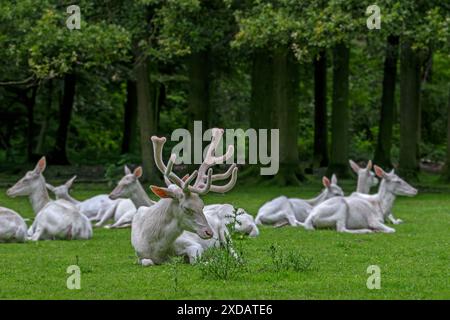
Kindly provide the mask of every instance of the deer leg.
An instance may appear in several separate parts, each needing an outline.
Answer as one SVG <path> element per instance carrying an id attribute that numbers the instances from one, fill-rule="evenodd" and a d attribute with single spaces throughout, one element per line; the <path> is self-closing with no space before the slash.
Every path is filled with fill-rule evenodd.
<path id="1" fill-rule="evenodd" d="M 396 231 L 396 230 L 392 228 L 387 226 L 384 224 L 380 222 L 374 222 L 371 228 L 375 231 L 386 233 L 395 233 Z"/>
<path id="2" fill-rule="evenodd" d="M 140 259 L 140 261 L 139 261 L 141 265 L 145 267 L 154 265 L 154 262 L 150 259 Z"/>
<path id="3" fill-rule="evenodd" d="M 393 224 L 396 225 L 403 223 L 404 222 L 400 219 L 396 219 L 393 215 L 391 211 L 388 216 L 388 220 Z"/>
<path id="4" fill-rule="evenodd" d="M 100 227 L 104 225 L 108 220 L 113 218 L 115 213 L 116 207 L 117 206 L 111 206 L 103 215 L 103 216 L 100 221 L 96 224 L 95 225 L 96 227 Z"/>
<path id="5" fill-rule="evenodd" d="M 338 219 L 338 221 L 336 223 L 336 230 L 339 232 L 350 233 L 355 234 L 359 234 L 372 233 L 373 231 L 369 229 L 361 228 L 363 229 L 347 229 L 346 226 L 346 222 L 345 224 L 346 219 L 344 218 L 342 219 Z"/>
<path id="6" fill-rule="evenodd" d="M 193 246 L 189 246 L 186 250 L 186 253 L 188 257 L 189 261 L 190 264 L 194 264 L 197 260 L 199 258 L 200 258 L 203 252 L 203 248 L 199 245 L 191 245 Z"/>
<path id="7" fill-rule="evenodd" d="M 40 240 L 43 233 L 43 231 L 41 227 L 37 227 L 33 234 L 31 235 L 30 240 L 32 241 L 36 241 Z"/>

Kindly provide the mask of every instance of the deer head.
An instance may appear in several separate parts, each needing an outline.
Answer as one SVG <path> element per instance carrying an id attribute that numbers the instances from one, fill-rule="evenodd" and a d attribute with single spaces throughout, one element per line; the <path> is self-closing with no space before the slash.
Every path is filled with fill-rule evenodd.
<path id="1" fill-rule="evenodd" d="M 375 176 L 375 174 L 371 171 L 372 169 L 372 162 L 373 161 L 369 160 L 366 167 L 365 168 L 361 168 L 358 164 L 351 160 L 349 160 L 349 163 L 353 171 L 357 174 L 358 178 L 358 191 L 361 192 L 365 193 L 369 193 L 371 187 L 375 186 L 378 184 L 378 180 Z"/>
<path id="2" fill-rule="evenodd" d="M 390 173 L 387 173 L 382 169 L 376 165 L 374 167 L 376 175 L 383 180 L 384 186 L 385 186 L 385 190 L 395 195 L 406 196 L 415 196 L 418 192 L 418 190 L 414 188 L 402 179 L 397 175 L 395 173 L 393 169 Z"/>
<path id="3" fill-rule="evenodd" d="M 28 196 L 32 194 L 35 190 L 41 187 L 43 180 L 45 184 L 42 174 L 45 170 L 46 166 L 46 160 L 43 156 L 38 162 L 34 170 L 27 172 L 24 177 L 19 180 L 15 185 L 7 190 L 7 195 L 11 197 L 22 196 Z"/>
<path id="4" fill-rule="evenodd" d="M 163 173 L 167 188 L 151 186 L 151 191 L 161 198 L 172 198 L 176 203 L 180 213 L 179 217 L 181 223 L 187 231 L 196 232 L 201 238 L 210 238 L 213 234 L 204 214 L 203 211 L 204 204 L 200 197 L 206 194 L 210 191 L 214 192 L 225 193 L 233 188 L 237 179 L 237 166 L 234 164 L 228 169 L 226 173 L 213 175 L 213 171 L 211 167 L 216 164 L 224 162 L 234 155 L 234 146 L 229 146 L 226 155 L 215 157 L 215 150 L 223 134 L 223 130 L 216 128 L 212 130 L 212 139 L 203 162 L 197 170 L 183 178 L 178 177 L 172 170 L 176 159 L 175 154 L 172 154 L 166 166 L 162 159 L 162 149 L 167 139 L 154 136 L 151 138 L 154 149 L 154 157 L 157 168 Z M 226 184 L 221 186 L 213 185 L 212 182 L 226 179 L 231 176 L 231 180 Z"/>
<path id="5" fill-rule="evenodd" d="M 129 198 L 132 194 L 136 192 L 138 188 L 138 181 L 141 176 L 143 172 L 140 166 L 136 168 L 133 172 L 126 166 L 124 167 L 125 175 L 119 182 L 113 191 L 110 193 L 109 198 L 114 200 L 120 198 Z"/>
<path id="6" fill-rule="evenodd" d="M 62 185 L 56 187 L 50 184 L 46 183 L 46 188 L 50 191 L 55 194 L 56 199 L 65 199 L 70 196 L 69 195 L 70 188 L 72 187 L 74 181 L 76 180 L 77 176 L 73 176 L 73 177 Z"/>
<path id="7" fill-rule="evenodd" d="M 337 178 L 335 174 L 333 174 L 331 180 L 331 182 L 325 175 L 322 179 L 322 182 L 325 188 L 326 196 L 325 198 L 327 199 L 338 196 L 344 196 L 344 192 L 343 191 L 337 184 Z"/>

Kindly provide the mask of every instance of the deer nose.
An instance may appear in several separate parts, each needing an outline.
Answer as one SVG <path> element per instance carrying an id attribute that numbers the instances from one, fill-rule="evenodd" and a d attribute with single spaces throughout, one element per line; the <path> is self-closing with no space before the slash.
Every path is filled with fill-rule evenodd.
<path id="1" fill-rule="evenodd" d="M 213 235 L 212 230 L 208 229 L 206 229 L 205 231 L 206 237 L 207 235 L 210 239 Z"/>

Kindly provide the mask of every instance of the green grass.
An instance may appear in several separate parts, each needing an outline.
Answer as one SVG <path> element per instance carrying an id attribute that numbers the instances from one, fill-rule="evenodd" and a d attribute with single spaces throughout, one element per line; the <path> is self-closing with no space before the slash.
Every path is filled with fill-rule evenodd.
<path id="1" fill-rule="evenodd" d="M 287 227 L 276 229 L 263 226 L 259 238 L 234 240 L 245 254 L 247 271 L 239 277 L 227 281 L 203 278 L 199 267 L 179 263 L 145 268 L 138 265 L 130 242 L 130 230 L 117 230 L 95 229 L 93 239 L 89 241 L 46 241 L 34 243 L 0 245 L 0 298 L 7 299 L 256 299 L 450 299 L 450 233 L 450 197 L 445 193 L 423 193 L 414 198 L 398 198 L 394 208 L 395 215 L 406 222 L 396 228 L 396 234 L 378 234 L 362 235 L 340 234 L 329 230 L 308 232 L 300 228 Z M 252 187 L 238 187 L 226 196 L 210 195 L 205 198 L 206 203 L 228 202 L 245 208 L 253 215 L 265 201 L 281 194 L 289 196 L 310 197 L 320 189 L 318 185 L 307 185 L 300 188 Z M 311 268 L 306 271 L 281 270 L 277 272 L 271 265 L 270 247 L 275 244 L 286 252 L 294 251 L 306 257 L 313 257 Z M 14 209 L 26 217 L 33 217 L 27 198 L 10 199 L 5 196 L 5 189 L 0 189 L 0 205 Z M 78 261 L 82 273 L 80 290 L 67 290 L 66 285 L 66 268 Z M 381 290 L 367 290 L 366 282 L 369 275 L 366 271 L 369 265 L 378 265 L 381 269 Z M 87 186 L 78 186 L 73 195 L 81 199 L 107 191 L 107 187 Z M 344 189 L 350 191 L 354 187 L 349 183 L 344 183 Z"/>

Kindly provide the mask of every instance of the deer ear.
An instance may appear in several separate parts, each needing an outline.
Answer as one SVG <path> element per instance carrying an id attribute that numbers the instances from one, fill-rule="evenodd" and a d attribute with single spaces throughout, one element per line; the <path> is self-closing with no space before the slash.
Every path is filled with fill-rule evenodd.
<path id="1" fill-rule="evenodd" d="M 384 178 L 386 174 L 383 170 L 383 169 L 376 165 L 374 165 L 374 169 L 376 174 L 379 178 Z"/>
<path id="2" fill-rule="evenodd" d="M 41 174 L 46 168 L 46 158 L 44 157 L 42 157 L 38 162 L 34 170 L 36 173 Z"/>
<path id="3" fill-rule="evenodd" d="M 129 169 L 127 165 L 124 166 L 124 171 L 125 175 L 127 175 L 131 174 L 131 170 Z"/>
<path id="4" fill-rule="evenodd" d="M 353 160 L 349 160 L 349 163 L 352 169 L 355 173 L 359 173 L 357 172 L 361 169 L 360 168 Z"/>
<path id="5" fill-rule="evenodd" d="M 333 184 L 337 184 L 337 176 L 334 174 L 333 174 L 331 179 L 331 183 Z"/>
<path id="6" fill-rule="evenodd" d="M 133 173 L 135 177 L 139 179 L 142 175 L 143 174 L 142 167 L 140 166 L 136 168 Z"/>
<path id="7" fill-rule="evenodd" d="M 73 183 L 77 178 L 76 174 L 75 176 L 74 176 L 69 180 L 65 183 L 66 187 L 70 189 L 72 187 Z"/>
<path id="8" fill-rule="evenodd" d="M 366 169 L 371 170 L 372 168 L 372 160 L 369 160 L 367 164 Z"/>
<path id="9" fill-rule="evenodd" d="M 159 187 L 152 185 L 151 184 L 150 188 L 152 192 L 160 198 L 175 198 L 175 196 L 173 193 L 173 192 L 166 188 Z"/>
<path id="10" fill-rule="evenodd" d="M 46 183 L 46 187 L 49 191 L 54 192 L 54 188 L 55 190 L 54 186 L 50 185 L 51 184 Z"/>
<path id="11" fill-rule="evenodd" d="M 188 174 L 186 174 L 186 175 L 182 177 L 182 181 L 184 182 L 188 179 L 190 175 Z"/>
<path id="12" fill-rule="evenodd" d="M 322 182 L 325 188 L 326 186 L 326 188 L 330 187 L 331 183 L 329 179 L 325 176 L 322 178 Z"/>

